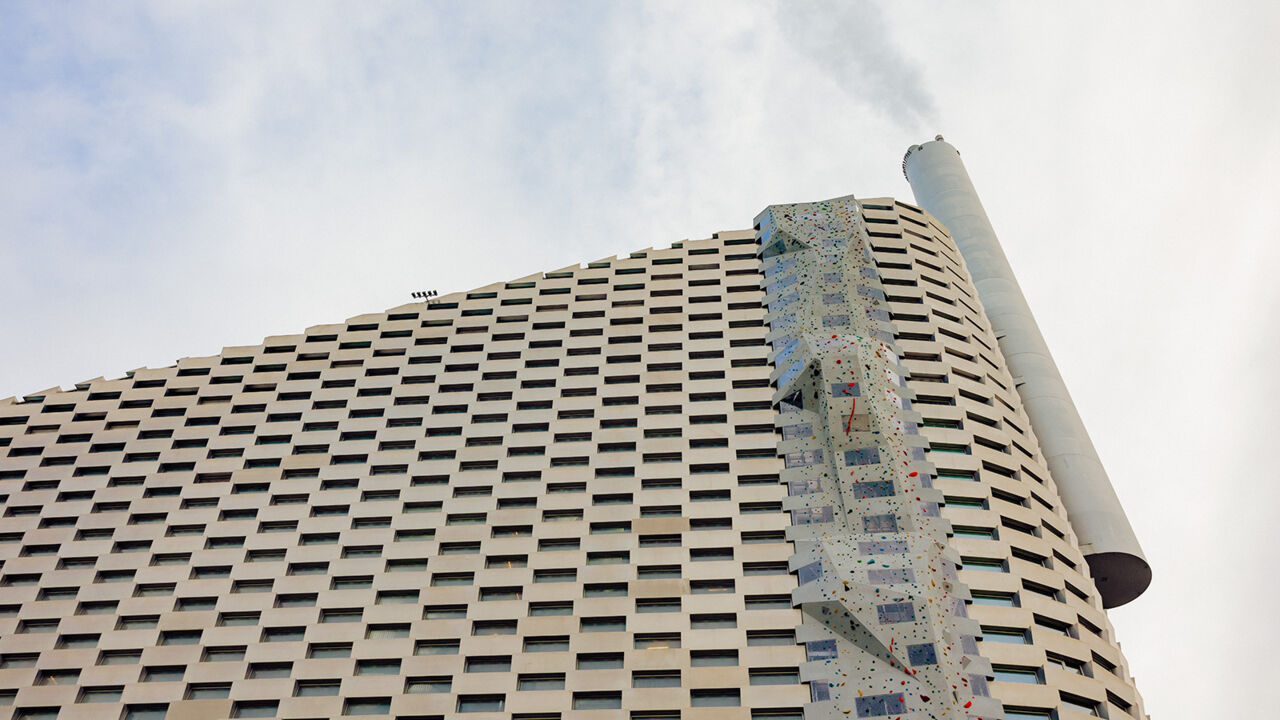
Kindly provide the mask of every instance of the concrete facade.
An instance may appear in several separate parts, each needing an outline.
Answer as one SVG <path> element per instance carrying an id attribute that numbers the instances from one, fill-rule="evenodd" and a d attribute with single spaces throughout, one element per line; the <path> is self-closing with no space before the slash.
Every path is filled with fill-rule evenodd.
<path id="1" fill-rule="evenodd" d="M 326 718 L 346 716 L 495 719 L 684 718 L 775 720 L 828 717 L 1142 718 L 1142 706 L 1031 425 L 954 241 L 935 219 L 900 201 L 841 199 L 841 259 L 848 324 L 832 331 L 839 343 L 818 345 L 823 313 L 809 312 L 810 360 L 789 379 L 775 268 L 786 259 L 752 230 L 729 232 L 416 303 L 158 368 L 0 402 L 0 700 L 16 718 Z M 906 452 L 899 496 L 873 512 L 852 486 L 809 493 L 794 461 L 805 421 L 839 454 L 876 447 Z M 850 618 L 871 629 L 878 580 L 849 561 L 859 542 L 907 542 L 907 555 L 878 545 L 875 569 L 912 570 L 917 589 L 879 587 L 944 610 L 900 633 L 858 635 Z M 871 463 L 831 466 L 831 480 L 873 482 Z M 812 565 L 842 541 L 849 550 L 829 574 L 814 575 Z M 825 654 L 833 646 L 848 669 L 867 669 L 866 676 L 834 675 Z M 796 385 L 829 395 L 816 405 L 794 404 Z M 861 521 L 893 512 L 902 520 L 897 531 Z M 805 302 L 826 304 L 818 283 Z"/>

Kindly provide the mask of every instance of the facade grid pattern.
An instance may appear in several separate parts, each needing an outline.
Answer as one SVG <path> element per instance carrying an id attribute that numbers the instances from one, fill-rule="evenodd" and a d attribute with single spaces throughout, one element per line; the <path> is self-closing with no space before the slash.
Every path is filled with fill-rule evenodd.
<path id="1" fill-rule="evenodd" d="M 952 522 L 951 546 L 962 557 L 958 575 L 974 595 L 967 613 L 981 623 L 980 650 L 996 670 L 989 691 L 1004 703 L 1008 717 L 1145 717 L 1137 693 L 1028 418 L 961 256 L 945 227 L 919 209 L 888 197 L 860 202 L 872 242 L 873 258 L 887 297 L 904 366 L 911 371 L 906 385 L 916 393 L 912 407 L 923 416 L 920 431 L 929 441 L 927 456 L 937 469 L 933 485 L 944 494 L 943 516 Z"/>
<path id="2" fill-rule="evenodd" d="M 756 234 L 747 229 L 551 272 L 375 313 L 160 368 L 0 402 L 0 701 L 16 719 L 277 717 L 292 720 L 349 716 L 492 719 L 685 718 L 776 720 L 816 717 L 823 690 L 804 681 L 805 645 L 797 644 L 791 513 L 782 472 Z M 982 628 L 976 649 L 990 662 L 989 691 L 1011 719 L 1146 716 L 1016 388 L 960 255 L 944 226 L 911 205 L 882 197 L 859 202 L 929 463 L 971 618 Z"/>
<path id="3" fill-rule="evenodd" d="M 330 325 L 115 380 L 100 379 L 0 406 L 0 492 L 4 500 L 0 544 L 0 698 L 20 718 L 323 718 L 336 716 L 546 718 L 633 717 L 798 718 L 809 691 L 799 681 L 791 576 L 774 435 L 754 238 L 746 231 L 522 279 Z"/>

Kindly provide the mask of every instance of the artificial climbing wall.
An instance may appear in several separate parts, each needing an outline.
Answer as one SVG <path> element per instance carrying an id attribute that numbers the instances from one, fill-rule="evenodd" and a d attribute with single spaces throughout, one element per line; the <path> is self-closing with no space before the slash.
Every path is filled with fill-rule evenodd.
<path id="1" fill-rule="evenodd" d="M 957 581 L 958 556 L 947 545 L 949 523 L 940 516 L 941 494 L 932 487 L 933 466 L 926 461 L 926 439 L 918 433 L 919 415 L 912 411 L 889 312 L 856 199 L 846 197 L 824 202 L 771 206 L 758 219 L 774 368 L 783 472 L 793 524 L 788 535 L 797 545 L 791 564 L 800 582 L 792 598 L 803 613 L 796 639 L 807 647 L 802 676 L 813 688 L 806 718 L 899 716 L 924 718 L 1004 717 L 999 704 L 988 696 L 985 679 L 991 667 L 977 652 L 978 624 L 965 616 L 966 587 Z"/>

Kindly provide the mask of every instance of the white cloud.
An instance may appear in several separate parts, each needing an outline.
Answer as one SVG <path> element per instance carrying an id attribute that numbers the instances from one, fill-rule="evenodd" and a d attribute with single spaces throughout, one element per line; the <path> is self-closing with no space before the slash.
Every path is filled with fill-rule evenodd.
<path id="1" fill-rule="evenodd" d="M 1233 707 L 1261 708 L 1278 627 L 1262 611 L 1278 589 L 1268 553 L 1280 538 L 1267 514 L 1280 497 L 1259 451 L 1275 428 L 1278 293 L 1269 273 L 1280 256 L 1273 170 L 1280 155 L 1276 8 L 1263 4 L 1227 9 L 1175 3 L 1056 7 L 1020 4 L 588 4 L 192 4 L 9 5 L 0 11 L 0 287 L 0 397 L 157 364 L 400 304 L 416 289 L 457 290 L 747 224 L 766 204 L 855 194 L 911 197 L 899 169 L 904 148 L 942 132 L 959 147 L 1156 571 L 1151 591 L 1111 616 L 1154 718 L 1214 716 L 1222 687 L 1233 687 Z"/>

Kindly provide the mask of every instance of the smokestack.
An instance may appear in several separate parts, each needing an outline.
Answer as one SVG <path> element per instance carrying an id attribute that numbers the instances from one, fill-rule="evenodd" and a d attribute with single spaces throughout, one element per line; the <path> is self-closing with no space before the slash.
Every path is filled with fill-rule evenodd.
<path id="1" fill-rule="evenodd" d="M 919 206 L 946 225 L 963 256 L 996 335 L 1080 545 L 1106 608 L 1120 606 L 1138 597 L 1151 584 L 1151 570 L 1024 297 L 956 149 L 938 136 L 934 141 L 910 147 L 904 158 L 903 169 Z"/>

